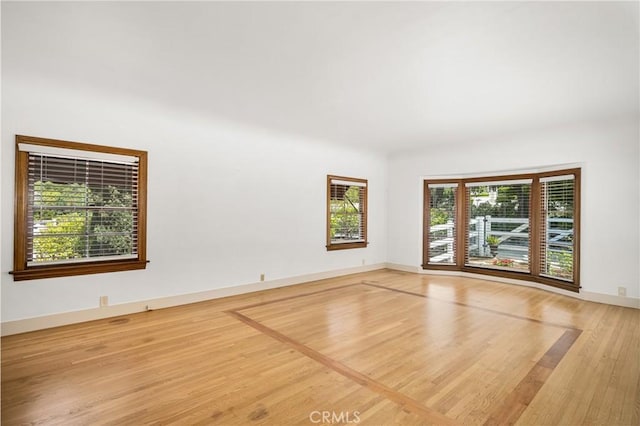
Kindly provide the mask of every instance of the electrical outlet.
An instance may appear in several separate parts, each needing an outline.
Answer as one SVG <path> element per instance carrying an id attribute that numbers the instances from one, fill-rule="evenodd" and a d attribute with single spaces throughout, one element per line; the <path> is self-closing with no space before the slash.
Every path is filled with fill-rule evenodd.
<path id="1" fill-rule="evenodd" d="M 618 295 L 621 296 L 626 296 L 626 287 L 618 287 Z"/>
<path id="2" fill-rule="evenodd" d="M 100 300 L 99 305 L 100 307 L 104 307 L 108 306 L 108 296 L 100 296 Z"/>
<path id="3" fill-rule="evenodd" d="M 263 281 L 265 281 L 265 274 L 263 273 L 261 274 L 260 275 L 260 279 L 261 283 Z"/>
<path id="4" fill-rule="evenodd" d="M 362 265 L 365 265 L 366 263 L 366 259 L 362 259 Z"/>

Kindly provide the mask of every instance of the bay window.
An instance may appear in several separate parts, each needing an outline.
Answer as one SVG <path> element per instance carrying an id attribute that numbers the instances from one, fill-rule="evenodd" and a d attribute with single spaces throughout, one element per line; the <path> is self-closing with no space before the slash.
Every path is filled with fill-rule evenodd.
<path id="1" fill-rule="evenodd" d="M 579 224 L 580 168 L 541 173 L 449 180 L 424 180 L 424 194 L 423 269 L 448 269 L 522 279 L 527 279 L 574 291 L 579 290 Z"/>

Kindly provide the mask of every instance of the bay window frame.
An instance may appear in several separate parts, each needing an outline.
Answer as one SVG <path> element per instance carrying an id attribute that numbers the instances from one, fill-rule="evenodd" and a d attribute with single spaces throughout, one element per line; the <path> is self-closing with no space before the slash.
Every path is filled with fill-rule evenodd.
<path id="1" fill-rule="evenodd" d="M 445 179 L 423 179 L 423 259 L 422 268 L 426 270 L 443 270 L 456 271 L 507 278 L 531 281 L 579 293 L 580 285 L 580 192 L 581 168 L 572 168 L 534 173 L 530 173 Z M 517 180 L 532 179 L 529 203 L 529 220 L 530 224 L 529 251 L 529 271 L 519 271 L 467 265 L 466 261 L 469 249 L 467 242 L 468 227 L 471 219 L 469 211 L 465 185 L 468 183 Z M 544 275 L 541 270 L 541 244 L 540 229 L 545 218 L 541 217 L 541 188 L 540 179 L 550 177 L 564 175 L 574 175 L 573 202 L 573 277 L 571 281 Z M 429 184 L 457 183 L 455 212 L 456 222 L 456 241 L 455 264 L 434 264 L 429 262 L 430 195 Z"/>

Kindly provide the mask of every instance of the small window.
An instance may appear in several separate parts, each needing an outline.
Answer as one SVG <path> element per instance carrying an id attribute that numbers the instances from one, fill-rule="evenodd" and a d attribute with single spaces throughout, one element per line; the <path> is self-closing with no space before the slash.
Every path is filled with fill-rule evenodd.
<path id="1" fill-rule="evenodd" d="M 14 253 L 14 280 L 21 280 L 137 269 L 145 269 L 146 263 L 146 151 L 141 151 L 22 136 L 16 136 L 16 191 Z"/>
<path id="2" fill-rule="evenodd" d="M 334 250 L 356 248 L 363 248 L 367 246 L 367 180 L 328 175 L 327 182 L 327 250 Z"/>

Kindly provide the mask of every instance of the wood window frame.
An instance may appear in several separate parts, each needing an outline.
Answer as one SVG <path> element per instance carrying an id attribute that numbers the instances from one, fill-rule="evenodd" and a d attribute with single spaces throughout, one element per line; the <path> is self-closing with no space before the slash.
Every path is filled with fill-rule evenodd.
<path id="1" fill-rule="evenodd" d="M 16 281 L 82 275 L 132 270 L 145 269 L 148 262 L 146 258 L 147 188 L 147 152 L 145 151 L 44 138 L 20 135 L 16 135 L 14 218 L 14 268 L 10 273 Z M 137 157 L 138 163 L 137 257 L 132 259 L 102 260 L 41 265 L 27 265 L 28 211 L 28 192 L 29 152 L 19 150 L 19 144 L 26 144 L 99 153 L 103 153 Z"/>
<path id="2" fill-rule="evenodd" d="M 368 180 L 366 179 L 332 175 L 327 175 L 326 202 L 326 247 L 327 251 L 361 248 L 366 248 L 369 243 L 367 235 L 368 221 Z M 332 242 L 331 233 L 331 184 L 332 180 L 350 181 L 355 183 L 364 184 L 364 195 L 361 208 L 362 234 L 362 241 L 341 243 Z"/>
<path id="3" fill-rule="evenodd" d="M 487 275 L 497 277 L 531 281 L 578 293 L 580 288 L 580 218 L 581 168 L 573 168 L 535 173 L 487 176 L 464 178 L 442 179 L 425 179 L 423 183 L 423 259 L 422 268 L 426 270 L 445 270 Z M 529 244 L 530 272 L 485 268 L 466 265 L 465 260 L 468 249 L 466 242 L 466 227 L 470 220 L 465 192 L 465 183 L 472 182 L 516 180 L 521 179 L 533 179 L 530 194 L 530 210 L 529 214 L 531 231 Z M 540 178 L 565 175 L 574 175 L 573 200 L 574 204 L 573 213 L 574 234 L 573 241 L 573 277 L 572 282 L 541 275 L 540 248 L 541 243 L 539 230 L 542 220 L 540 213 Z M 452 265 L 445 265 L 429 264 L 429 226 L 430 222 L 429 211 L 429 184 L 436 183 L 458 183 L 458 189 L 456 196 L 456 221 L 458 228 L 462 224 L 465 228 L 456 230 L 456 263 Z"/>

